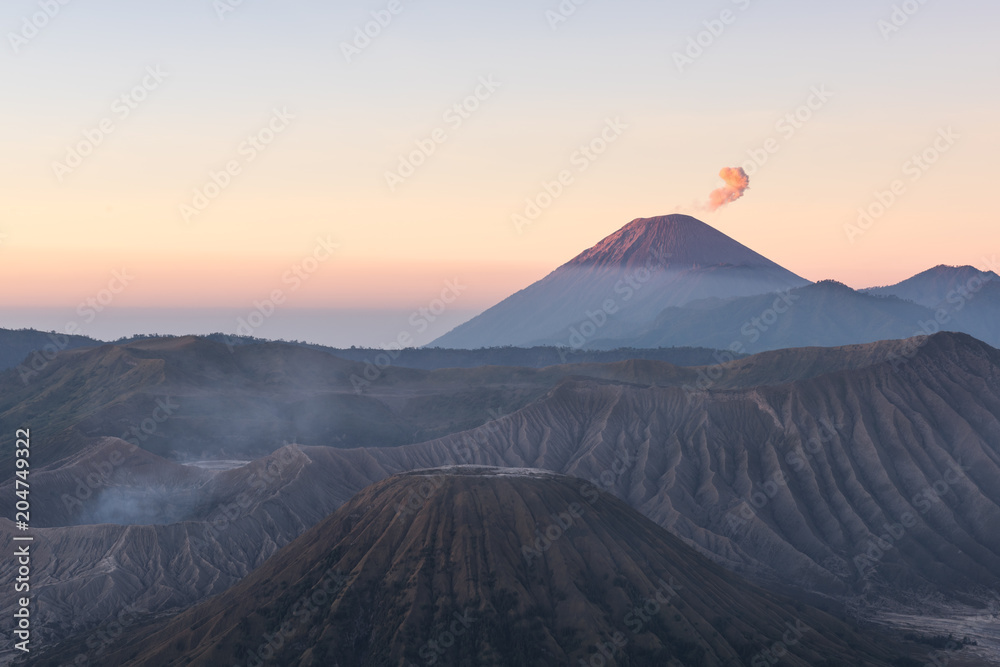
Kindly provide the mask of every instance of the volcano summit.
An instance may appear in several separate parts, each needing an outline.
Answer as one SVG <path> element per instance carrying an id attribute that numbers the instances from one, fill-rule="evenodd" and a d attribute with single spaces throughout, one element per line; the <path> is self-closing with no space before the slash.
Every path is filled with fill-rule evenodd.
<path id="1" fill-rule="evenodd" d="M 654 320 L 665 308 L 684 305 L 699 299 L 741 297 L 781 291 L 810 284 L 806 280 L 693 217 L 679 214 L 634 220 L 535 283 L 513 295 L 433 342 L 437 347 L 472 348 L 508 345 L 521 346 L 541 345 L 584 346 L 579 340 L 617 338 Z"/>

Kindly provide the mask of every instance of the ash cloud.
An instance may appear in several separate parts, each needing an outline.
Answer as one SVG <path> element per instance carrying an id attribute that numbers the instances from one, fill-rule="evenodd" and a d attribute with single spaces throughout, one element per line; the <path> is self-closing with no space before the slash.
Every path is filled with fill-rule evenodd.
<path id="1" fill-rule="evenodd" d="M 708 202 L 704 207 L 710 211 L 715 211 L 725 205 L 741 198 L 749 187 L 749 177 L 742 167 L 725 167 L 718 173 L 726 184 L 710 193 Z"/>

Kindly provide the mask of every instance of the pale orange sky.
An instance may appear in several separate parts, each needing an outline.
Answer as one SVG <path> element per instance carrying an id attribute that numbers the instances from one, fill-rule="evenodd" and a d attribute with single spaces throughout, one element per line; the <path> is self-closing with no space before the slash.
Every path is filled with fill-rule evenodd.
<path id="1" fill-rule="evenodd" d="M 782 4 L 750 8 L 688 71 L 679 72 L 671 57 L 709 16 L 699 8 L 672 9 L 646 2 L 594 5 L 554 32 L 536 4 L 515 2 L 504 8 L 410 8 L 360 59 L 347 64 L 337 47 L 366 16 L 364 8 L 312 6 L 314 13 L 246 5 L 225 22 L 186 0 L 156 18 L 133 8 L 113 18 L 100 9 L 75 6 L 4 66 L 0 80 L 21 94 L 0 111 L 6 128 L 0 164 L 0 306 L 72 306 L 106 286 L 113 270 L 126 268 L 136 276 L 115 306 L 242 306 L 283 286 L 282 274 L 311 253 L 317 237 L 331 237 L 340 249 L 288 298 L 300 307 L 411 307 L 428 301 L 449 278 L 468 282 L 462 308 L 485 308 L 542 276 L 636 217 L 686 211 L 804 277 L 835 278 L 856 288 L 896 282 L 938 263 L 981 266 L 1000 253 L 1000 230 L 991 198 L 997 149 L 995 70 L 1000 54 L 983 14 L 998 14 L 993 4 L 927 5 L 906 29 L 885 40 L 876 27 L 883 9 L 852 0 L 837 9 Z M 157 63 L 170 75 L 61 183 L 51 166 L 111 112 L 113 100 L 142 81 L 146 68 Z M 771 137 L 779 149 L 753 176 L 747 196 L 715 213 L 697 211 L 725 166 L 740 166 Z M 178 209 L 231 159 L 241 162 L 241 172 L 205 211 L 186 224 Z M 384 174 L 439 126 L 448 136 L 410 179 L 391 192 Z M 565 168 L 574 181 L 537 220 L 518 234 L 510 218 Z M 850 243 L 844 228 L 898 178 L 906 189 L 870 229 Z M 247 135 L 266 126 L 275 108 L 287 108 L 295 117 L 250 164 L 239 151 Z M 951 127 L 960 137 L 915 181 L 903 163 L 933 145 L 939 129 Z M 628 128 L 581 172 L 572 156 L 616 117 Z M 500 84 L 458 128 L 446 121 L 448 109 L 476 91 L 483 76 Z M 834 93 L 789 137 L 776 124 L 807 101 L 818 84 Z M 3 9 L 3 25 L 15 25 L 33 4 L 16 1 Z M 114 47 L 89 41 L 126 34 Z"/>

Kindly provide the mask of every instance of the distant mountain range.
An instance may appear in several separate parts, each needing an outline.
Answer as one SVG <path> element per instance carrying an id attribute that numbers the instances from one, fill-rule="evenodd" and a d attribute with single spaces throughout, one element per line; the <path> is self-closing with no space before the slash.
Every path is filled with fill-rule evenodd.
<path id="1" fill-rule="evenodd" d="M 543 346 L 524 348 L 505 346 L 473 350 L 430 347 L 387 350 L 362 347 L 337 348 L 300 341 L 277 341 L 287 344 L 325 352 L 345 360 L 381 365 L 385 365 L 385 352 L 392 366 L 428 370 L 448 368 L 471 368 L 485 366 L 515 366 L 535 368 L 568 363 L 604 363 L 633 359 L 664 361 L 681 366 L 694 366 L 712 363 L 718 359 L 717 350 L 703 347 L 673 347 L 649 349 L 622 348 L 606 350 Z M 110 342 L 82 336 L 65 336 L 58 333 L 27 329 L 12 330 L 0 328 L 0 371 L 10 368 L 18 368 L 19 377 L 32 377 L 60 351 L 106 345 Z M 200 338 L 224 344 L 231 348 L 276 342 L 261 338 L 215 333 Z M 173 337 L 137 335 L 131 338 L 113 342 L 117 344 Z"/>
<path id="2" fill-rule="evenodd" d="M 427 370 L 406 368 L 385 352 L 355 350 L 364 361 L 350 361 L 309 346 L 261 342 L 233 345 L 198 337 L 154 337 L 118 345 L 106 344 L 69 350 L 30 369 L 30 375 L 23 378 L 20 366 L 0 372 L 0 428 L 14 429 L 44 415 L 34 432 L 48 444 L 34 455 L 37 464 L 58 460 L 78 450 L 81 439 L 113 437 L 132 442 L 155 454 L 182 461 L 212 458 L 250 459 L 268 454 L 285 443 L 348 447 L 402 445 L 476 427 L 495 410 L 513 411 L 540 397 L 566 377 L 607 372 L 607 365 L 582 362 L 588 357 L 627 357 L 627 351 L 564 355 L 569 364 L 532 368 L 477 364 L 468 368 Z M 651 357 L 704 365 L 715 362 L 711 350 L 654 350 Z M 459 356 L 468 358 L 485 353 L 413 350 L 413 357 L 446 360 Z M 538 358 L 539 351 L 519 350 L 513 356 Z M 540 354 L 557 363 L 559 356 L 551 347 Z M 505 350 L 497 350 L 482 361 L 505 357 Z M 13 453 L 3 450 L 0 461 L 7 461 Z"/>
<path id="3" fill-rule="evenodd" d="M 635 220 L 537 282 L 434 341 L 436 347 L 476 348 L 500 345 L 557 345 L 571 350 L 687 346 L 695 345 L 745 353 L 793 347 L 850 345 L 950 331 L 966 332 L 993 345 L 1000 345 L 1000 275 L 967 267 L 939 266 L 895 285 L 858 291 L 830 280 L 812 284 L 690 216 L 673 215 Z"/>
<path id="4" fill-rule="evenodd" d="M 994 271 L 982 271 L 969 266 L 956 267 L 940 265 L 894 285 L 863 290 L 864 292 L 880 296 L 894 296 L 933 309 L 959 310 L 964 300 L 972 301 L 985 288 L 996 287 L 985 283 L 1000 281 L 1000 277 Z"/>
<path id="5" fill-rule="evenodd" d="M 693 340 L 714 348 L 750 353 L 794 347 L 824 346 L 830 347 L 912 337 L 953 329 L 960 315 L 949 315 L 945 323 L 939 323 L 931 309 L 893 296 L 876 296 L 856 291 L 835 281 L 825 281 L 777 294 L 768 294 L 707 303 L 701 302 L 666 309 L 654 320 L 631 336 L 615 339 L 596 339 L 591 347 L 629 345 L 651 347 L 667 346 Z M 1000 344 L 1000 331 L 985 332 L 974 329 L 988 342 Z M 960 316 L 963 321 L 970 310 Z"/>

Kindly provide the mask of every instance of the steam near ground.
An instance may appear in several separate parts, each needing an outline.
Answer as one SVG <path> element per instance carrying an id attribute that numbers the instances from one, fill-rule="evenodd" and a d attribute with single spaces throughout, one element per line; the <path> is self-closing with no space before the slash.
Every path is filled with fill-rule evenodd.
<path id="1" fill-rule="evenodd" d="M 168 524 L 186 520 L 194 513 L 200 502 L 197 492 L 185 493 L 176 488 L 161 488 L 113 486 L 104 488 L 97 498 L 87 503 L 77 523 L 81 525 L 96 524 L 139 525 Z"/>

